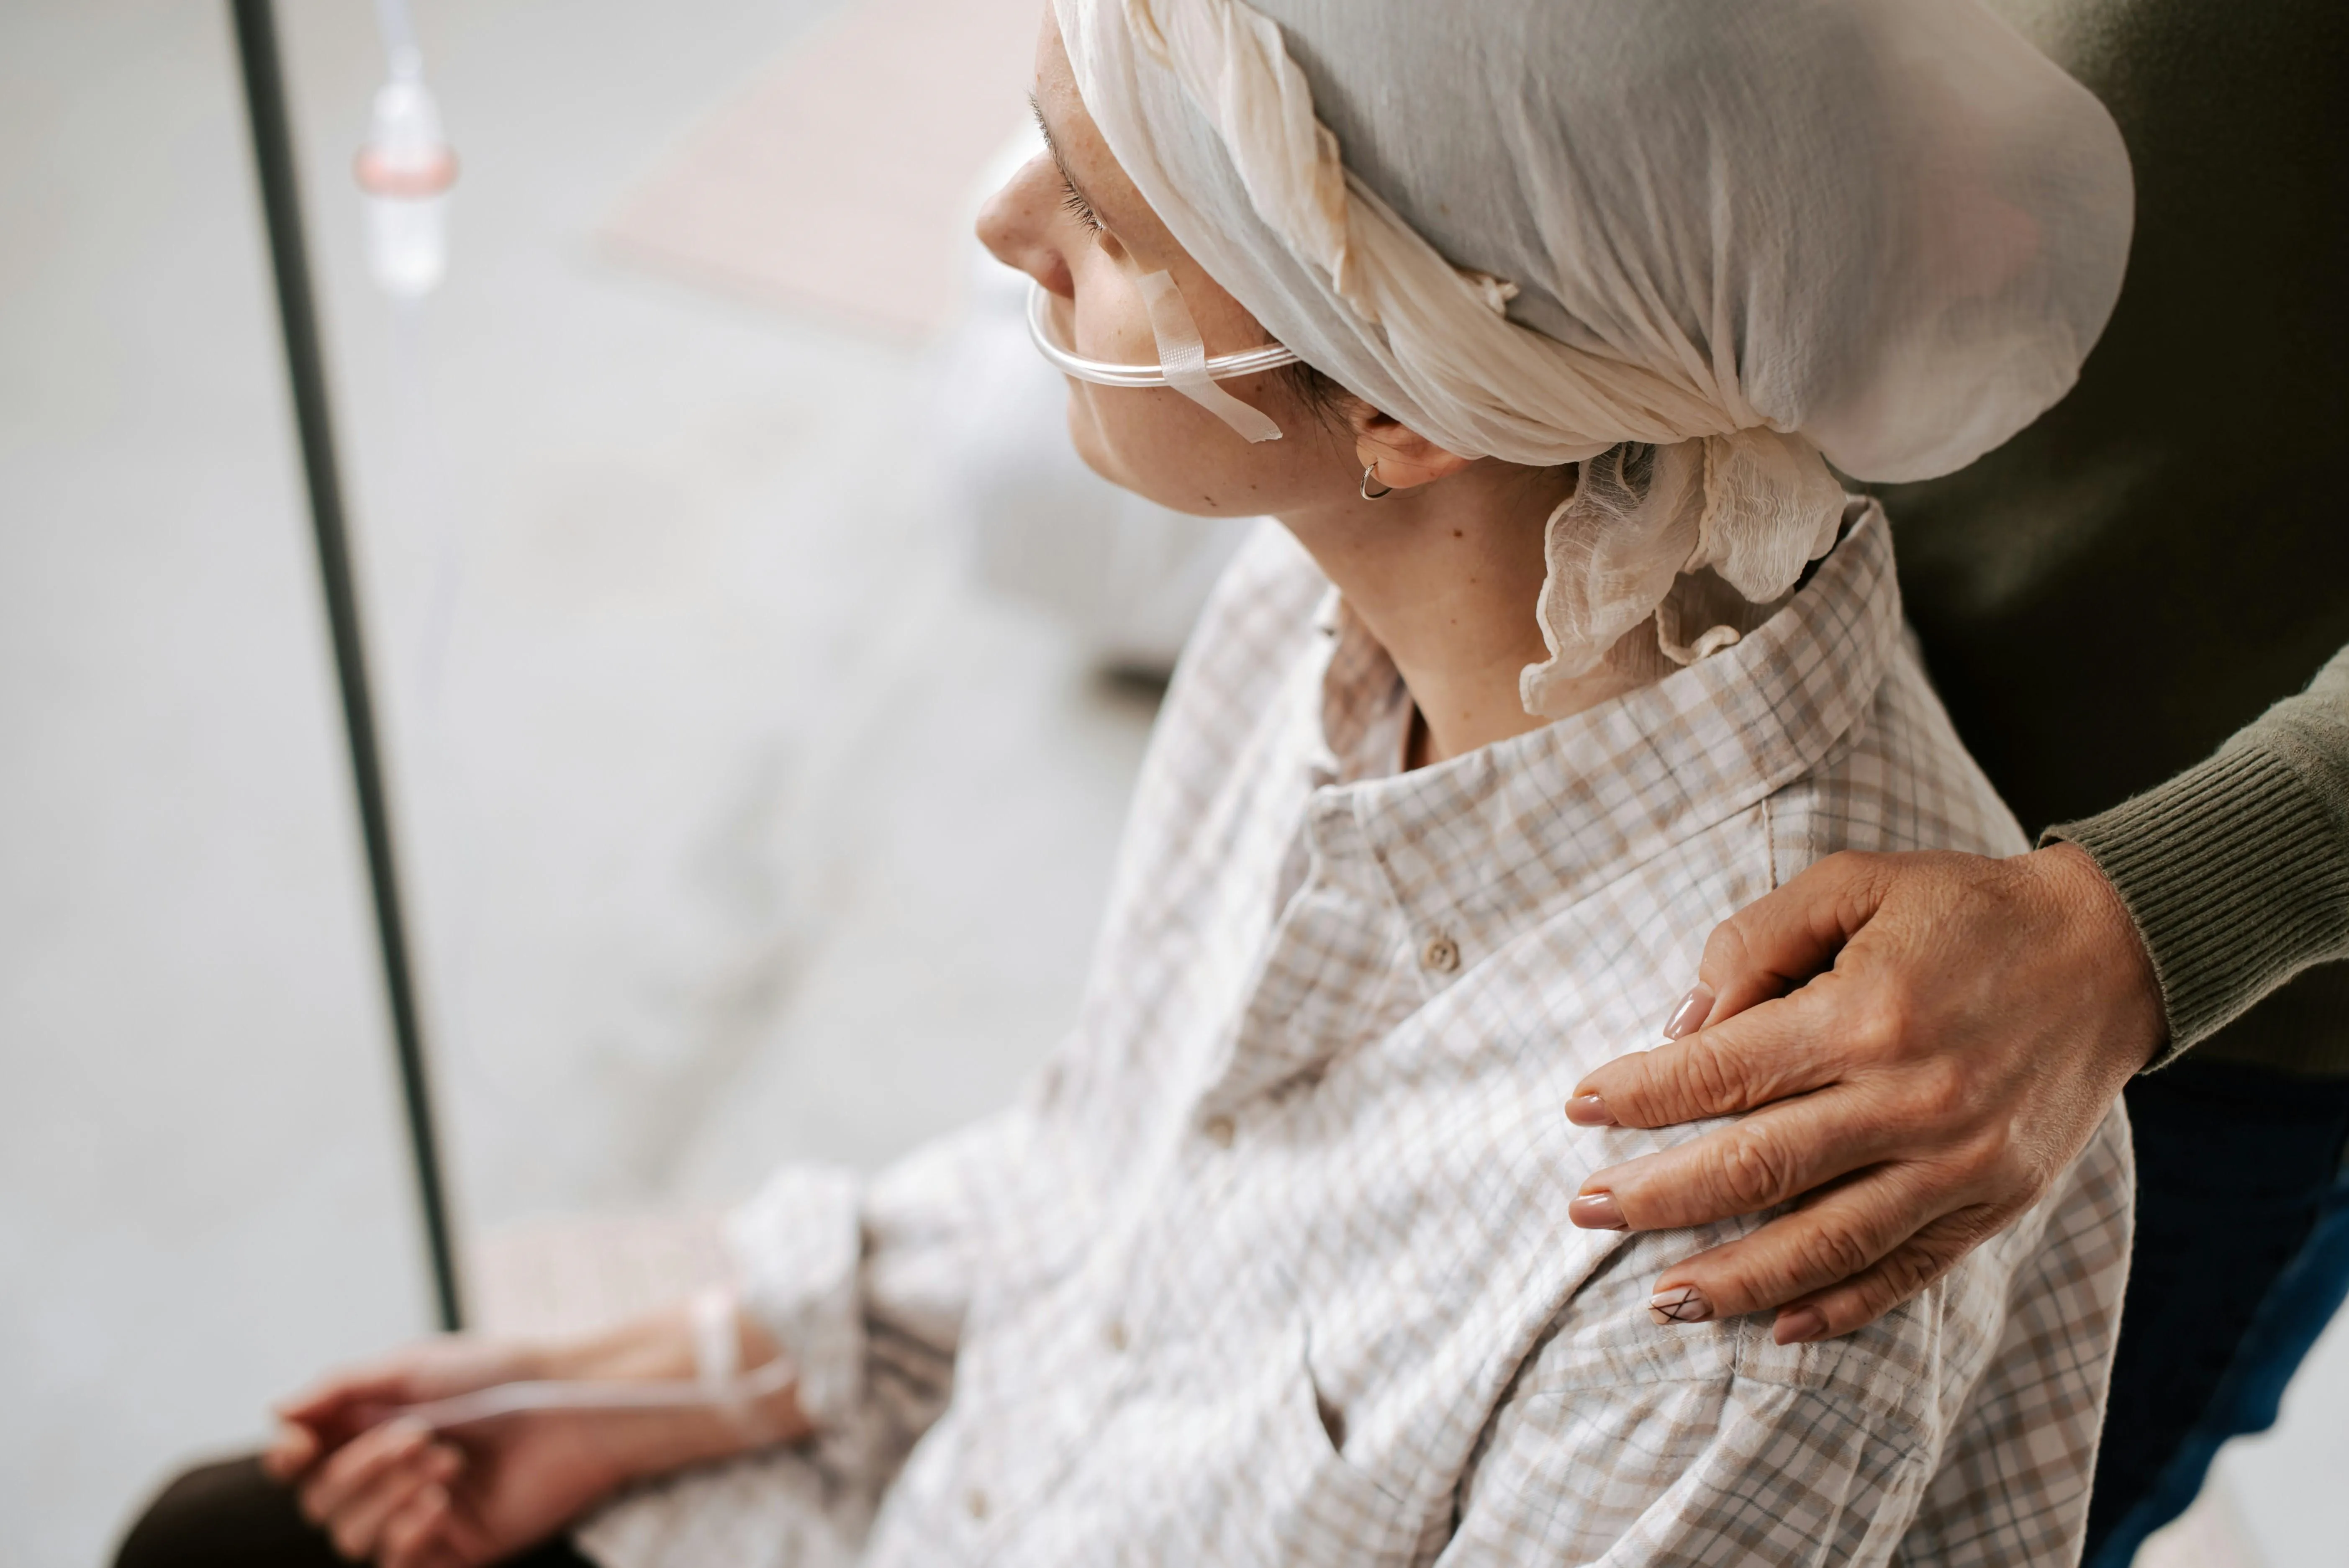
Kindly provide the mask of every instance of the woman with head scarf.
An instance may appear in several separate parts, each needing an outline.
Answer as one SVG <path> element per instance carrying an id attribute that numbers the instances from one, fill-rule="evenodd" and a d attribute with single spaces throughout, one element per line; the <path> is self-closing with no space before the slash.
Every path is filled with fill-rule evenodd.
<path id="1" fill-rule="evenodd" d="M 1556 1107 L 1582 1073 L 1648 1036 L 1655 988 L 1694 963 L 1688 934 L 1839 849 L 2020 851 L 2021 831 L 1956 739 L 1905 641 L 1885 517 L 1837 479 L 1918 479 L 1969 462 L 2061 397 L 2114 303 L 2130 223 L 2127 159 L 2096 102 L 1971 0 L 1058 0 L 1040 46 L 1037 110 L 1053 150 L 1014 178 L 981 222 L 991 248 L 1034 280 L 1038 342 L 1070 374 L 1075 444 L 1110 479 L 1182 511 L 1274 517 L 1232 566 L 1176 676 L 1143 780 L 1081 1019 L 1019 1104 L 869 1180 L 790 1167 L 734 1221 L 740 1310 L 662 1315 L 585 1347 L 412 1353 L 297 1401 L 270 1462 L 347 1554 L 398 1564 L 490 1562 L 558 1532 L 607 1568 L 788 1563 L 2059 1563 L 2077 1557 L 2127 1255 L 2130 1166 L 2117 1111 L 2032 1208 L 1928 1290 L 1856 1335 L 1722 1315 L 1699 1290 L 1650 1286 L 1690 1233 L 1628 1234 L 1604 1195 L 1568 1202 L 1585 1174 L 1692 1135 L 1568 1127 Z M 698 1363 L 785 1369 L 698 1412 L 396 1412 L 514 1375 L 671 1377 Z M 585 1520 L 574 1518 L 624 1482 L 690 1464 Z M 1727 1156 L 1765 1168 L 1778 1152 L 1756 1136 Z"/>

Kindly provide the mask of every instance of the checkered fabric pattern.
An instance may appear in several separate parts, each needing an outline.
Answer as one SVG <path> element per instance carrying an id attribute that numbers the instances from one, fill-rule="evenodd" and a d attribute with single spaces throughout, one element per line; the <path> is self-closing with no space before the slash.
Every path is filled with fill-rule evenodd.
<path id="1" fill-rule="evenodd" d="M 1571 1227 L 1566 1205 L 1586 1173 L 1700 1132 L 1573 1129 L 1559 1108 L 1580 1074 L 1649 1042 L 1716 921 L 1835 849 L 2022 851 L 2023 836 L 1958 742 L 1904 640 L 1888 527 L 1871 503 L 1854 503 L 1844 541 L 1778 614 L 1726 651 L 1600 707 L 1436 767 L 1400 770 L 1409 703 L 1392 666 L 1287 536 L 1269 529 L 1236 562 L 1175 681 L 1144 772 L 1091 985 L 1076 1028 L 1018 1106 L 864 1182 L 836 1171 L 786 1170 L 733 1223 L 749 1301 L 800 1359 L 823 1445 L 665 1484 L 605 1513 L 582 1542 L 612 1568 L 807 1564 L 855 1551 L 871 1565 L 1756 1563 L 2037 1564 L 2076 1559 L 2126 1270 L 2131 1196 L 2127 1127 L 2117 1110 L 2049 1199 L 1916 1301 L 1845 1340 L 1776 1347 L 1764 1320 L 1657 1326 L 1644 1303 L 1661 1268 L 1755 1222 L 1629 1237 Z M 809 1509 L 845 1520 L 817 1543 Z"/>

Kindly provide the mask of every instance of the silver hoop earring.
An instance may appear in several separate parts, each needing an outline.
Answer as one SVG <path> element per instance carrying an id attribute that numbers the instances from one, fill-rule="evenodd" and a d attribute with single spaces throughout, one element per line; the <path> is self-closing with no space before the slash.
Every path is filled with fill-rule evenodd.
<path id="1" fill-rule="evenodd" d="M 1393 488 L 1375 480 L 1377 464 L 1374 462 L 1364 469 L 1360 492 L 1365 501 L 1380 500 L 1393 493 Z M 1380 487 L 1374 491 L 1371 487 L 1376 481 Z"/>

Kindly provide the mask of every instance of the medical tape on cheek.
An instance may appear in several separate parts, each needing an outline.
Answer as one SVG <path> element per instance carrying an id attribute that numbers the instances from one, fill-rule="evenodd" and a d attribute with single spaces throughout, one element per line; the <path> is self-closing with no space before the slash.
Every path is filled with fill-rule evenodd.
<path id="1" fill-rule="evenodd" d="M 1253 444 L 1281 438 L 1281 430 L 1268 416 L 1224 390 L 1207 373 L 1204 341 L 1169 273 L 1161 270 L 1143 275 L 1138 281 L 1157 344 L 1163 371 L 1170 387 L 1210 411 Z"/>

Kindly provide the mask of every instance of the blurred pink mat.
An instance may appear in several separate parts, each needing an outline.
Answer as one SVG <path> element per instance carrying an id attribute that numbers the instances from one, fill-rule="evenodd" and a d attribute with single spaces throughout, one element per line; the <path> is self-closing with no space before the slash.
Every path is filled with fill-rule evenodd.
<path id="1" fill-rule="evenodd" d="M 688 134 L 620 204 L 600 238 L 627 262 L 757 300 L 813 310 L 902 336 L 928 336 L 949 324 L 961 300 L 968 261 L 968 229 L 982 170 L 1020 124 L 1043 8 L 1040 0 L 854 0 Z"/>

